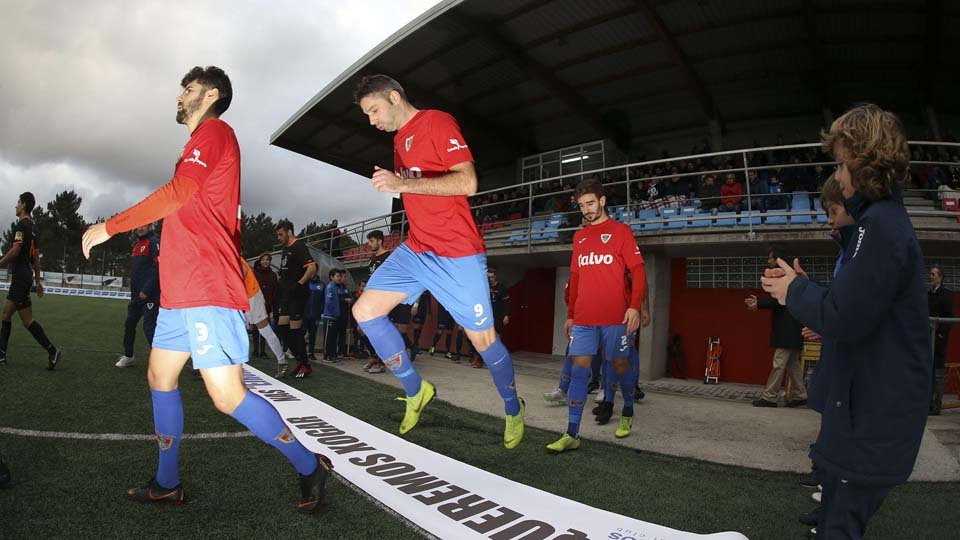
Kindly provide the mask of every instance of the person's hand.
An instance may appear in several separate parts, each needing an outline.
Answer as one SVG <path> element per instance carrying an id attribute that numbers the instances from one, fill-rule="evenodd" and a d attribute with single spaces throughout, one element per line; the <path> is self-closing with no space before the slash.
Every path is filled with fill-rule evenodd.
<path id="1" fill-rule="evenodd" d="M 571 336 L 571 331 L 573 324 L 573 320 L 571 319 L 567 319 L 564 324 L 564 332 L 568 340 Z"/>
<path id="2" fill-rule="evenodd" d="M 138 298 L 141 300 L 145 300 L 147 299 L 147 295 L 143 292 L 142 291 L 138 294 Z"/>
<path id="3" fill-rule="evenodd" d="M 650 325 L 651 317 L 649 309 L 645 305 L 641 310 L 641 327 L 646 328 Z"/>
<path id="4" fill-rule="evenodd" d="M 641 318 L 639 310 L 632 308 L 628 308 L 625 313 L 624 317 L 621 324 L 627 324 L 626 333 L 628 335 L 633 334 L 639 327 Z"/>
<path id="5" fill-rule="evenodd" d="M 763 289 L 777 300 L 782 305 L 786 304 L 788 288 L 797 275 L 794 269 L 786 262 L 778 258 L 777 263 L 779 268 L 775 269 L 768 269 L 765 274 L 761 279 Z M 783 273 L 779 276 L 775 276 L 778 271 Z"/>
<path id="6" fill-rule="evenodd" d="M 82 240 L 82 250 L 83 254 L 86 259 L 90 259 L 90 250 L 94 247 L 103 243 L 108 240 L 112 236 L 107 232 L 105 222 L 90 225 L 84 234 Z"/>
<path id="7" fill-rule="evenodd" d="M 36 283 L 36 294 L 38 298 L 42 298 L 44 294 L 44 290 L 42 282 L 38 280 Z"/>
<path id="8" fill-rule="evenodd" d="M 509 324 L 509 316 L 504 316 L 503 321 L 503 325 L 505 326 Z"/>
<path id="9" fill-rule="evenodd" d="M 745 299 L 744 302 L 746 306 L 749 311 L 757 311 L 758 307 L 758 303 L 756 295 L 751 295 Z"/>
<path id="10" fill-rule="evenodd" d="M 801 332 L 804 339 L 806 341 L 819 343 L 822 342 L 822 337 L 807 327 L 803 327 Z"/>
<path id="11" fill-rule="evenodd" d="M 372 182 L 374 187 L 378 192 L 395 193 L 400 193 L 403 185 L 404 181 L 400 176 L 391 171 L 374 166 L 374 172 L 372 176 Z"/>

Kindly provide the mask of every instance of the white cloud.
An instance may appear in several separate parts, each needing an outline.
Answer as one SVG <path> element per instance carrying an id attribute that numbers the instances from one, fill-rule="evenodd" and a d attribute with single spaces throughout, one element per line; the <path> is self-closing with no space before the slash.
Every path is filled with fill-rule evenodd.
<path id="1" fill-rule="evenodd" d="M 0 27 L 0 72 L 6 74 L 0 92 L 0 194 L 33 190 L 41 203 L 62 189 L 76 189 L 85 200 L 81 209 L 87 219 L 110 215 L 131 205 L 170 178 L 175 160 L 189 135 L 174 119 L 180 77 L 192 66 L 213 64 L 224 68 L 231 77 L 236 97 L 224 118 L 237 132 L 243 158 L 243 203 L 246 210 L 290 217 L 297 223 L 339 219 L 341 224 L 389 211 L 389 196 L 377 193 L 358 176 L 269 145 L 269 135 L 330 80 L 396 30 L 432 6 L 433 0 L 394 2 L 387 0 L 352 1 L 210 2 L 66 2 L 52 1 L 5 2 Z"/>

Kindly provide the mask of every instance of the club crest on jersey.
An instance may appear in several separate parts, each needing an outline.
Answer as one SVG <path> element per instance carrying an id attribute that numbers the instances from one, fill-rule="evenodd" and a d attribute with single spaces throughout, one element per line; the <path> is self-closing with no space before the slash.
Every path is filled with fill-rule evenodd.
<path id="1" fill-rule="evenodd" d="M 609 265 L 613 263 L 613 255 L 609 254 L 598 254 L 591 252 L 588 254 L 583 254 L 578 257 L 578 263 L 579 267 L 582 267 L 596 265 Z"/>
<path id="2" fill-rule="evenodd" d="M 612 237 L 612 234 L 608 234 L 607 233 L 599 235 L 601 240 L 605 245 Z"/>
<path id="3" fill-rule="evenodd" d="M 411 136 L 405 139 L 405 149 L 408 153 L 409 152 L 412 146 L 414 139 L 414 135 L 411 135 Z"/>
<path id="4" fill-rule="evenodd" d="M 296 441 L 295 437 L 288 427 L 285 426 L 283 430 L 275 439 L 285 444 L 291 444 Z"/>
<path id="5" fill-rule="evenodd" d="M 155 436 L 161 451 L 165 451 L 170 449 L 174 441 L 174 437 L 170 437 L 158 432 L 154 434 Z"/>

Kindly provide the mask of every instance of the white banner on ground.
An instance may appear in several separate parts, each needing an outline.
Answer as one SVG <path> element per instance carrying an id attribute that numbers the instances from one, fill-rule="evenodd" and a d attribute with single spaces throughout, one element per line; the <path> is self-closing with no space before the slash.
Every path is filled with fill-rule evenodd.
<path id="1" fill-rule="evenodd" d="M 75 288 L 56 287 L 44 286 L 44 293 L 49 294 L 105 298 L 130 300 L 131 296 L 129 291 L 123 291 L 95 290 Z M 0 290 L 9 290 L 9 283 L 0 283 Z"/>
<path id="2" fill-rule="evenodd" d="M 328 456 L 341 476 L 378 501 L 431 534 L 443 539 L 546 540 L 683 540 L 689 539 L 746 540 L 745 536 L 735 532 L 702 535 L 675 530 L 598 509 L 504 478 L 421 447 L 366 423 L 272 378 L 250 366 L 244 366 L 245 384 L 274 406 L 301 442 L 310 450 Z"/>

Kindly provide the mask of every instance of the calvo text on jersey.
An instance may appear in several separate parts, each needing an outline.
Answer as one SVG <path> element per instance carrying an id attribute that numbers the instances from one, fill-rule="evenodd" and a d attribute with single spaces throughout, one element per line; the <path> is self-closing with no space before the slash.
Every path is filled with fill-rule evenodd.
<path id="1" fill-rule="evenodd" d="M 607 265 L 613 264 L 614 259 L 612 254 L 598 254 L 591 252 L 588 254 L 583 254 L 578 257 L 578 266 L 581 267 L 604 264 Z"/>

